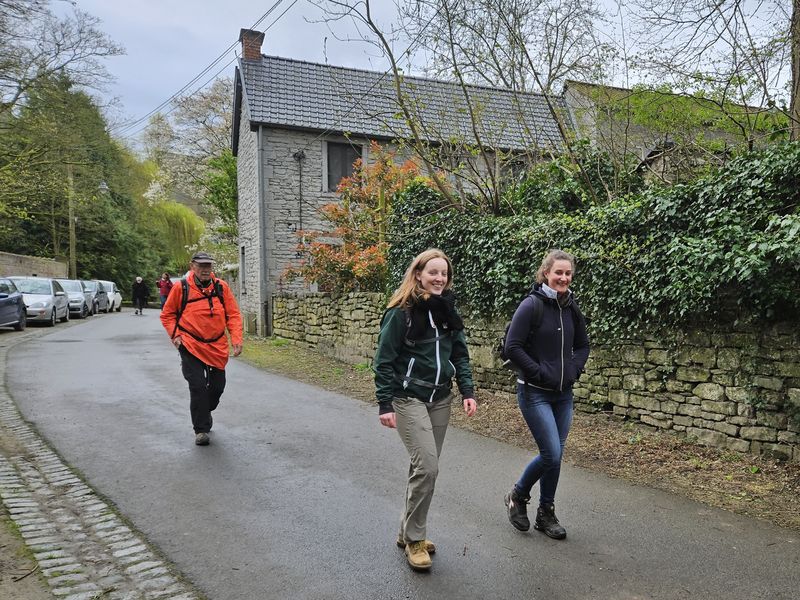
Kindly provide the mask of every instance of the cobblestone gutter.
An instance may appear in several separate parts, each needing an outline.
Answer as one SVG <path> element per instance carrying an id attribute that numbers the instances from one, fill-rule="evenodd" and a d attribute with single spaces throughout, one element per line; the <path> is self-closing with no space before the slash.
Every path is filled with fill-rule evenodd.
<path id="1" fill-rule="evenodd" d="M 173 572 L 172 567 L 155 553 L 142 536 L 131 530 L 107 503 L 79 478 L 41 439 L 37 432 L 25 422 L 7 391 L 5 369 L 8 347 L 40 335 L 37 331 L 29 331 L 22 335 L 16 334 L 12 342 L 3 341 L 0 354 L 0 434 L 6 452 L 0 452 L 0 498 L 56 597 L 68 600 L 200 600 L 201 596 Z"/>

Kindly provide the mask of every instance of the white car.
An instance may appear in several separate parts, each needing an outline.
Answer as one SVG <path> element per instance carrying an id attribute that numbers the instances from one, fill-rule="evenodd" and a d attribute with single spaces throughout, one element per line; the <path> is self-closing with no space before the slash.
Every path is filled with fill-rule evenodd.
<path id="1" fill-rule="evenodd" d="M 114 282 L 104 280 L 100 280 L 107 293 L 108 299 L 108 308 L 109 312 L 113 311 L 120 312 L 122 305 L 122 297 L 118 287 Z"/>

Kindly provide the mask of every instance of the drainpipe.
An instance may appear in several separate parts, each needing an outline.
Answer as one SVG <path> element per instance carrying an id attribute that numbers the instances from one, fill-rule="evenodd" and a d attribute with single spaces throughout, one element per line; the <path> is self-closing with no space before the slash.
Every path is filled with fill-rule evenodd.
<path id="1" fill-rule="evenodd" d="M 297 151 L 292 155 L 298 164 L 298 172 L 299 176 L 298 183 L 298 230 L 303 232 L 303 160 L 307 157 L 302 149 Z M 303 233 L 302 241 L 304 247 L 305 245 L 305 235 Z"/>
<path id="2" fill-rule="evenodd" d="M 259 278 L 260 282 L 259 289 L 260 323 L 260 334 L 267 337 L 272 334 L 270 286 L 269 281 L 269 271 L 267 263 L 267 244 L 266 191 L 264 167 L 264 159 L 265 155 L 263 127 L 259 125 L 257 133 L 257 154 L 258 158 L 257 165 L 258 191 L 257 198 L 259 240 L 258 238 L 259 256 Z"/>

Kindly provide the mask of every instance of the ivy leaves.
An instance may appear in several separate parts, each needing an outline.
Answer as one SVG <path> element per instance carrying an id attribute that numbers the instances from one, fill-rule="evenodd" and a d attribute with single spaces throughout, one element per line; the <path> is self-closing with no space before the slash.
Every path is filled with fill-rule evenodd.
<path id="1" fill-rule="evenodd" d="M 543 181 L 524 182 L 517 188 L 525 192 L 523 205 L 550 208 L 501 217 L 469 213 L 447 205 L 437 192 L 421 184 L 412 184 L 399 195 L 390 224 L 389 268 L 395 284 L 414 255 L 429 247 L 439 247 L 453 259 L 455 288 L 468 312 L 501 316 L 510 314 L 527 291 L 543 256 L 554 246 L 575 254 L 578 262 L 574 287 L 596 334 L 615 335 L 713 319 L 722 322 L 743 319 L 795 318 L 800 312 L 800 143 L 780 145 L 738 157 L 722 170 L 688 184 L 621 195 L 604 204 L 571 210 L 545 194 L 538 200 L 530 194 L 543 187 Z M 547 179 L 551 174 L 539 172 L 528 176 Z"/>

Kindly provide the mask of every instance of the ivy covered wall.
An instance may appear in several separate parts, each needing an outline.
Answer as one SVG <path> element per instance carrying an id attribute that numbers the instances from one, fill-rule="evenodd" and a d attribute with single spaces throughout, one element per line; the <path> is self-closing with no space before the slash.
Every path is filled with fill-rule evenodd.
<path id="1" fill-rule="evenodd" d="M 601 410 L 663 430 L 676 432 L 706 445 L 800 461 L 800 328 L 784 322 L 763 329 L 741 326 L 729 331 L 698 327 L 655 336 L 639 335 L 610 343 L 595 338 L 587 368 L 575 388 L 576 407 L 588 412 Z M 274 333 L 335 358 L 356 364 L 370 361 L 374 353 L 386 296 L 374 293 L 353 293 L 341 295 L 274 296 Z M 504 328 L 504 320 L 472 318 L 465 319 L 476 387 L 480 390 L 506 395 L 511 400 L 515 391 L 514 376 L 500 365 L 495 348 Z"/>

